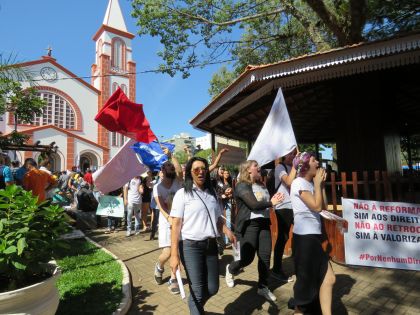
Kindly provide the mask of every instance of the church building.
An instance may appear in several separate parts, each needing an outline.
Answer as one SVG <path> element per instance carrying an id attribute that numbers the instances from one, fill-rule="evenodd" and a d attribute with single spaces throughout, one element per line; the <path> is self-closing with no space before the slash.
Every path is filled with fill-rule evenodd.
<path id="1" fill-rule="evenodd" d="M 84 171 L 87 167 L 95 169 L 105 164 L 119 149 L 125 141 L 124 136 L 109 132 L 94 121 L 94 117 L 118 86 L 123 90 L 130 100 L 135 101 L 136 95 L 136 64 L 132 58 L 132 39 L 136 36 L 127 30 L 123 15 L 118 0 L 109 0 L 103 23 L 93 37 L 96 49 L 95 62 L 91 68 L 91 83 L 86 82 L 61 64 L 51 56 L 51 51 L 40 59 L 19 64 L 19 66 L 30 72 L 37 83 L 36 88 L 40 96 L 46 103 L 42 116 L 35 116 L 32 124 L 18 124 L 18 131 L 29 136 L 28 144 L 33 144 L 39 141 L 43 146 L 55 142 L 54 146 L 58 146 L 57 152 L 51 156 L 54 171 L 70 169 L 75 165 Z M 0 122 L 0 132 L 7 134 L 14 130 L 14 117 L 12 113 L 5 113 Z M 40 153 L 26 151 L 17 153 L 17 157 L 22 163 L 25 158 L 32 157 L 38 159 Z M 29 86 L 28 82 L 23 86 Z"/>

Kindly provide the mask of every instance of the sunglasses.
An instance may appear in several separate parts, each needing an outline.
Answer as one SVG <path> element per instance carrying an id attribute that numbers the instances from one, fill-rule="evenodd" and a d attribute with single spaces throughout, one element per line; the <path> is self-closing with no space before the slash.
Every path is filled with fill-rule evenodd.
<path id="1" fill-rule="evenodd" d="M 207 168 L 203 167 L 195 167 L 197 168 L 193 168 L 192 171 L 195 175 L 198 175 L 200 172 L 201 170 L 204 174 L 205 173 L 209 170 Z"/>

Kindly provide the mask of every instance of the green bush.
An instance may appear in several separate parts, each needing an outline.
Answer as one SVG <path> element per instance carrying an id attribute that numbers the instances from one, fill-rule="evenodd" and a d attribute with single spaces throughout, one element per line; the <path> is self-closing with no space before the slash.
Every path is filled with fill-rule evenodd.
<path id="1" fill-rule="evenodd" d="M 59 237 L 69 229 L 65 223 L 64 212 L 62 208 L 56 205 L 49 205 L 45 203 L 38 204 L 38 198 L 18 186 L 7 186 L 5 190 L 0 190 L 0 291 L 6 291 L 16 289 L 37 282 L 36 279 L 43 276 L 44 270 L 43 265 L 52 259 L 54 254 L 54 249 L 58 246 L 65 246 L 65 243 L 58 241 Z"/>

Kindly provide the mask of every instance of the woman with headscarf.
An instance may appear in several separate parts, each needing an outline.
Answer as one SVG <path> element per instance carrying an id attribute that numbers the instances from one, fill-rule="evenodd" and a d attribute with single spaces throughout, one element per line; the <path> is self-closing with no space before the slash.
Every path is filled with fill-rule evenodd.
<path id="1" fill-rule="evenodd" d="M 297 173 L 296 179 L 292 182 L 290 195 L 294 214 L 293 247 L 293 251 L 296 279 L 294 287 L 294 299 L 289 302 L 296 309 L 294 314 L 317 313 L 320 307 L 323 315 L 331 315 L 332 293 L 332 289 L 335 282 L 335 276 L 329 261 L 328 255 L 324 251 L 322 247 L 321 217 L 319 213 L 325 208 L 323 197 L 324 184 L 326 177 L 325 169 L 319 168 L 319 163 L 313 154 L 307 152 L 303 152 L 295 157 L 293 161 L 293 165 Z"/>

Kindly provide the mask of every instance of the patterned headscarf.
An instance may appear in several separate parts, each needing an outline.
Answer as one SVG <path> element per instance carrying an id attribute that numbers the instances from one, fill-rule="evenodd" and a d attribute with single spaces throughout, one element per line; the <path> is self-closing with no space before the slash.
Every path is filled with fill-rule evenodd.
<path id="1" fill-rule="evenodd" d="M 303 177 L 309 169 L 309 162 L 311 157 L 316 155 L 311 152 L 302 152 L 298 154 L 297 154 L 295 158 L 293 160 L 293 166 L 295 167 L 297 174 L 298 177 Z"/>

